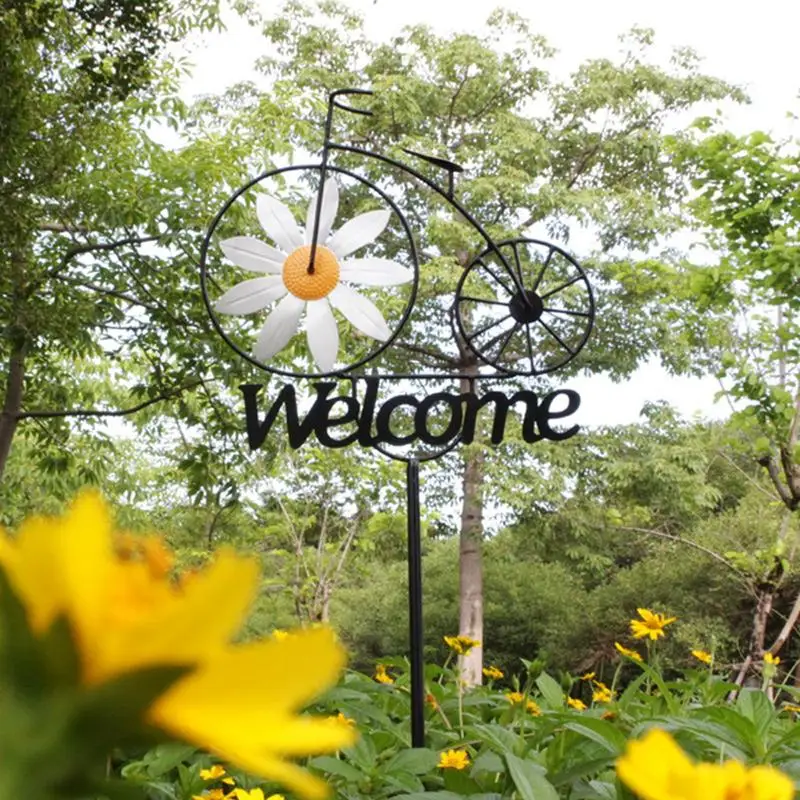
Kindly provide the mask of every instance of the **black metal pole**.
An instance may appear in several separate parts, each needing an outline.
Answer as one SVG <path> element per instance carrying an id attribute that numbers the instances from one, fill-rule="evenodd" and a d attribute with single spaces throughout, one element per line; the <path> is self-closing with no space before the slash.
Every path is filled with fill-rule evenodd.
<path id="1" fill-rule="evenodd" d="M 412 747 L 425 747 L 424 697 L 425 693 L 424 682 L 422 597 L 422 574 L 419 461 L 413 458 L 407 462 L 407 520 L 408 542 L 409 610 L 411 683 L 410 687 L 411 709 L 411 739 Z"/>

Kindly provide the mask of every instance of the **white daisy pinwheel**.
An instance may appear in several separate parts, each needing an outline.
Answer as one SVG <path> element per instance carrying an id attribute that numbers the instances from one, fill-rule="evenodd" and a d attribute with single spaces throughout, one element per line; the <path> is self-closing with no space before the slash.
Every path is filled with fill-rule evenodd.
<path id="1" fill-rule="evenodd" d="M 318 195 L 311 196 L 304 232 L 300 230 L 290 210 L 281 201 L 262 194 L 255 205 L 259 222 L 277 248 L 249 236 L 234 237 L 223 241 L 220 246 L 227 257 L 241 268 L 266 275 L 241 282 L 223 294 L 215 304 L 216 311 L 223 314 L 244 315 L 259 312 L 275 301 L 281 300 L 269 314 L 257 337 L 252 353 L 259 361 L 267 362 L 283 349 L 298 330 L 303 312 L 309 349 L 319 369 L 326 373 L 334 369 L 339 347 L 339 332 L 332 310 L 336 309 L 359 331 L 379 341 L 387 341 L 390 331 L 380 311 L 372 302 L 347 285 L 351 283 L 364 286 L 395 286 L 411 281 L 414 273 L 397 263 L 385 258 L 346 258 L 356 251 L 375 240 L 389 223 L 390 211 L 380 210 L 360 214 L 332 233 L 332 227 L 338 207 L 339 195 L 336 180 L 330 178 L 325 182 L 319 220 L 318 241 L 313 265 L 309 262 Z"/>

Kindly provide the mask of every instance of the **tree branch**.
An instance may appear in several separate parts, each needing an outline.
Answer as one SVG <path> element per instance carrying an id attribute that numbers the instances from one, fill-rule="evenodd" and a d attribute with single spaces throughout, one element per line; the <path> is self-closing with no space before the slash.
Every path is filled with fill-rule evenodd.
<path id="1" fill-rule="evenodd" d="M 52 276 L 59 280 L 65 281 L 73 285 L 84 287 L 93 291 L 119 299 L 144 308 L 152 312 L 156 312 L 160 310 L 159 308 L 151 305 L 129 294 L 107 287 L 103 287 L 88 281 L 85 281 L 65 275 L 56 274 Z"/>
<path id="2" fill-rule="evenodd" d="M 770 478 L 778 493 L 782 502 L 792 511 L 795 509 L 797 502 L 789 490 L 783 483 L 779 474 L 777 461 L 774 456 L 766 456 L 759 459 L 759 463 L 766 468 Z"/>
<path id="3" fill-rule="evenodd" d="M 120 417 L 135 413 L 159 402 L 170 399 L 184 392 L 204 384 L 205 380 L 201 379 L 164 393 L 128 408 L 113 410 L 89 409 L 78 409 L 54 411 L 24 411 L 17 414 L 18 419 L 78 417 Z"/>
<path id="4" fill-rule="evenodd" d="M 683 538 L 679 536 L 655 530 L 629 526 L 613 526 L 617 529 L 632 532 L 658 537 L 695 548 L 727 567 L 741 578 L 744 583 L 749 584 L 749 578 L 732 563 L 716 552 L 698 543 Z"/>
<path id="5" fill-rule="evenodd" d="M 410 352 L 418 354 L 443 363 L 451 367 L 457 367 L 459 363 L 458 360 L 432 350 L 416 345 L 399 342 L 396 346 Z"/>
<path id="6" fill-rule="evenodd" d="M 80 255 L 91 252 L 115 250 L 120 247 L 131 245 L 157 241 L 162 238 L 160 234 L 142 237 L 138 236 L 132 236 L 110 242 L 95 244 L 89 243 L 72 247 L 65 253 L 59 266 L 48 274 L 52 278 L 61 271 L 75 258 Z"/>

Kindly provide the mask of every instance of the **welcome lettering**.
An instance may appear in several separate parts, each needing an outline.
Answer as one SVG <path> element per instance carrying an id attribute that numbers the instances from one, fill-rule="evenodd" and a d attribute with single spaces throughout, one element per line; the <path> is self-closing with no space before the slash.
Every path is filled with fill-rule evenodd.
<path id="1" fill-rule="evenodd" d="M 377 445 L 408 445 L 420 441 L 432 447 L 443 447 L 458 436 L 465 445 L 474 441 L 479 412 L 491 408 L 493 415 L 490 440 L 495 445 L 504 440 L 509 412 L 515 407 L 524 407 L 521 422 L 521 434 L 525 442 L 534 443 L 541 440 L 562 441 L 575 435 L 579 429 L 577 423 L 563 430 L 554 429 L 550 422 L 571 416 L 580 407 L 580 395 L 571 389 L 558 389 L 541 398 L 532 391 L 522 390 L 509 397 L 498 391 L 490 391 L 480 396 L 470 392 L 457 395 L 445 392 L 431 394 L 420 400 L 412 395 L 404 394 L 389 398 L 377 409 L 379 378 L 369 378 L 364 381 L 366 385 L 363 402 L 354 396 L 331 395 L 338 385 L 334 382 L 319 382 L 314 384 L 316 395 L 308 413 L 301 420 L 298 410 L 295 388 L 289 384 L 283 387 L 263 418 L 259 418 L 258 397 L 264 386 L 257 384 L 242 384 L 249 448 L 254 451 L 262 446 L 283 408 L 290 447 L 300 448 L 313 433 L 322 446 L 333 448 L 345 447 L 356 442 L 365 447 Z M 400 433 L 391 427 L 393 414 L 401 408 L 413 412 L 413 430 Z M 436 418 L 438 408 L 443 417 L 437 421 L 441 429 L 432 431 L 431 424 Z M 559 397 L 567 399 L 563 409 L 552 410 Z"/>

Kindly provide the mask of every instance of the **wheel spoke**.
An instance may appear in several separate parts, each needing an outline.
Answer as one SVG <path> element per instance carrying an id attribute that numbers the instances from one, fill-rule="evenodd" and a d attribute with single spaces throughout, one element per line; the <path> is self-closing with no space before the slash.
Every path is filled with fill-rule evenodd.
<path id="1" fill-rule="evenodd" d="M 495 357 L 495 361 L 499 361 L 504 351 L 508 345 L 511 339 L 519 328 L 520 323 L 515 322 L 514 326 L 509 330 L 496 356 Z"/>
<path id="2" fill-rule="evenodd" d="M 524 279 L 520 260 L 518 250 L 518 246 L 516 242 L 512 246 L 515 265 L 520 287 L 524 287 Z"/>
<path id="3" fill-rule="evenodd" d="M 545 272 L 549 265 L 555 250 L 551 247 L 543 265 L 531 288 L 532 293 L 536 291 L 543 277 Z"/>
<path id="4" fill-rule="evenodd" d="M 508 303 L 504 301 L 485 299 L 487 298 L 478 298 L 470 296 L 461 295 L 458 302 L 464 302 L 468 301 L 472 302 L 485 304 L 496 305 L 507 307 Z"/>
<path id="5" fill-rule="evenodd" d="M 485 269 L 504 290 L 511 296 L 515 294 L 501 278 L 482 260 L 476 262 Z"/>
<path id="6" fill-rule="evenodd" d="M 561 346 L 561 347 L 569 352 L 571 356 L 575 356 L 575 351 L 566 344 L 557 333 L 540 318 L 538 321 L 547 331 Z"/>
<path id="7" fill-rule="evenodd" d="M 589 317 L 592 315 L 587 312 L 572 311 L 572 310 L 544 307 L 543 310 L 551 313 L 558 314 L 564 314 L 572 316 Z"/>
<path id="8" fill-rule="evenodd" d="M 497 320 L 492 320 L 487 324 L 476 330 L 466 336 L 467 341 L 471 341 L 494 327 L 498 326 L 511 317 L 510 313 Z"/>
<path id="9" fill-rule="evenodd" d="M 581 273 L 563 284 L 539 297 L 543 300 L 557 293 L 584 278 L 584 277 Z"/>
<path id="10" fill-rule="evenodd" d="M 530 330 L 530 326 L 525 324 L 526 339 L 528 354 L 531 366 L 531 374 L 535 374 L 536 370 L 534 362 L 533 349 Z"/>

